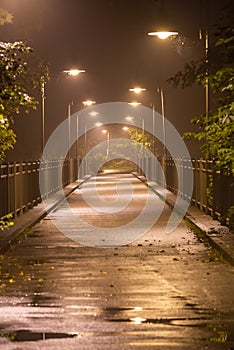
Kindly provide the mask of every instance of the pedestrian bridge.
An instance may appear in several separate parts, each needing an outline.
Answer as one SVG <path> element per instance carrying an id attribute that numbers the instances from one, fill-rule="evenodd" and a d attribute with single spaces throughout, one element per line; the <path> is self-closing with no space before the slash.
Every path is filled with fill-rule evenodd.
<path id="1" fill-rule="evenodd" d="M 219 219 L 223 224 L 228 224 L 228 210 L 233 204 L 234 193 L 233 178 L 214 171 L 214 161 L 200 160 L 175 159 L 168 157 L 161 159 L 157 163 L 149 157 L 141 157 L 136 162 L 135 169 L 139 175 L 146 175 L 148 181 L 153 181 L 159 185 L 177 195 L 177 197 L 189 202 L 211 216 L 215 219 Z M 66 159 L 65 161 L 59 160 L 6 163 L 0 165 L 0 217 L 3 221 L 9 214 L 16 218 L 35 206 L 42 201 L 73 182 L 83 178 L 90 173 L 88 163 L 80 169 L 80 162 L 76 159 Z M 193 177 L 193 191 L 189 195 L 189 188 L 191 185 L 191 173 Z M 212 186 L 213 196 L 212 203 L 209 193 L 210 186 Z M 44 179 L 43 184 L 40 189 L 40 176 Z M 211 174 L 214 180 L 211 182 Z M 130 174 L 133 169 L 129 169 Z"/>

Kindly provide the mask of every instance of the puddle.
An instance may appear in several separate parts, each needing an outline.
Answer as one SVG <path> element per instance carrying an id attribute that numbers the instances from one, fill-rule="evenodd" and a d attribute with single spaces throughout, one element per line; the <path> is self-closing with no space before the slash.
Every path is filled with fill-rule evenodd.
<path id="1" fill-rule="evenodd" d="M 68 338 L 72 338 L 77 337 L 78 334 L 74 333 L 56 333 L 36 332 L 32 332 L 28 330 L 20 330 L 10 333 L 0 333 L 0 337 L 4 337 L 14 342 L 29 341 L 36 341 L 50 339 Z"/>

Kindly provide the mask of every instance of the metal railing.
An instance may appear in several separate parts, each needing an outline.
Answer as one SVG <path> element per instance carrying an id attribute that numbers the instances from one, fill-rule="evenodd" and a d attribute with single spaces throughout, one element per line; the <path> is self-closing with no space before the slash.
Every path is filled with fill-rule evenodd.
<path id="1" fill-rule="evenodd" d="M 148 171 L 150 178 L 187 201 L 191 202 L 192 205 L 196 206 L 207 214 L 218 220 L 223 224 L 229 224 L 228 210 L 234 205 L 234 177 L 230 175 L 226 175 L 219 171 L 215 170 L 215 162 L 211 160 L 207 160 L 201 159 L 189 161 L 189 159 L 181 158 L 175 159 L 168 157 L 163 160 L 160 159 L 161 166 L 154 166 L 153 172 L 149 167 Z M 187 191 L 189 184 L 189 178 L 188 174 L 191 173 L 191 165 L 193 172 L 193 180 L 194 182 L 192 198 L 188 198 Z M 165 182 L 163 178 L 163 172 L 165 177 Z M 154 164 L 148 161 L 148 164 Z M 178 179 L 180 179 L 180 187 L 179 184 Z"/>
<path id="2" fill-rule="evenodd" d="M 21 214 L 41 202 L 42 198 L 41 197 L 39 185 L 39 169 L 44 176 L 45 181 L 44 186 L 43 193 L 46 198 L 60 189 L 61 185 L 64 187 L 71 182 L 76 180 L 78 176 L 78 163 L 77 159 L 69 159 L 64 162 L 61 160 L 41 161 L 43 162 L 38 161 L 8 163 L 0 165 L 0 217 L 1 219 L 10 214 L 14 217 Z M 61 177 L 61 172 L 62 174 L 62 180 Z"/>
<path id="3" fill-rule="evenodd" d="M 185 158 L 175 159 L 167 157 L 166 159 L 159 159 L 158 163 L 149 158 L 141 158 L 139 169 L 147 169 L 147 176 L 177 195 L 188 201 L 216 219 L 220 220 L 222 224 L 228 224 L 228 209 L 234 205 L 234 177 L 225 175 L 219 171 L 214 170 L 214 162 L 209 160 L 192 160 L 192 162 Z M 63 187 L 74 181 L 78 178 L 78 169 L 79 165 L 77 159 L 67 159 L 64 163 L 60 160 L 54 160 L 41 162 L 40 161 L 0 164 L 0 219 L 4 218 L 7 214 L 12 214 L 14 218 L 41 202 L 42 199 L 46 198 L 57 191 L 61 188 L 61 182 Z M 189 177 L 188 174 L 191 174 L 191 165 L 193 172 L 193 178 L 194 184 L 192 198 L 188 198 Z M 40 167 L 45 180 L 43 186 L 43 198 L 41 198 L 39 183 L 39 171 Z M 178 184 L 178 179 L 180 179 L 180 187 Z"/>

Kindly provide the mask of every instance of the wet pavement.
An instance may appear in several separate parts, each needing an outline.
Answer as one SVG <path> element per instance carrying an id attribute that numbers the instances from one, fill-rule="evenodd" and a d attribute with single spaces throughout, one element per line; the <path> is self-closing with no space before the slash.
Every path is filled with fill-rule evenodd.
<path id="1" fill-rule="evenodd" d="M 32 229 L 27 236 L 12 247 L 1 259 L 0 300 L 0 349 L 147 349 L 234 349 L 234 269 L 222 262 L 212 249 L 206 245 L 182 222 L 172 234 L 163 233 L 172 211 L 166 205 L 154 226 L 144 235 L 128 245 L 103 248 L 87 247 L 71 240 L 59 231 L 52 219 L 56 217 L 73 231 L 71 214 L 67 212 L 66 204 L 62 204 Z M 92 179 L 70 195 L 69 199 L 74 215 L 78 215 L 85 222 L 98 228 L 103 227 L 117 228 L 122 225 L 126 225 L 137 216 L 145 204 L 147 195 L 158 207 L 160 199 L 141 182 L 127 174 L 109 174 L 98 177 L 97 191 L 111 206 L 117 195 L 115 183 L 121 180 L 120 186 L 124 186 L 124 181 L 131 181 L 133 185 L 133 198 L 124 210 L 109 213 L 92 209 L 84 200 L 84 195 L 94 197 Z M 83 228 L 81 224 L 79 233 L 82 238 Z M 130 233 L 125 230 L 126 236 Z"/>

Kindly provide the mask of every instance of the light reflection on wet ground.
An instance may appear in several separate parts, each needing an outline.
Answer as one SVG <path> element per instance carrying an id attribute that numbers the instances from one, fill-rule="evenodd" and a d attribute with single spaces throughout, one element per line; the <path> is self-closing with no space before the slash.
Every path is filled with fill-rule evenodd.
<path id="1" fill-rule="evenodd" d="M 172 236 L 163 237 L 162 230 L 171 211 L 166 207 L 156 226 L 146 235 L 134 243 L 124 247 L 101 249 L 83 247 L 78 245 L 59 233 L 48 218 L 36 226 L 31 234 L 10 250 L 2 261 L 0 285 L 0 349 L 32 349 L 32 342 L 40 349 L 147 349 L 195 349 L 199 350 L 234 349 L 234 316 L 233 269 L 221 263 L 216 255 L 207 247 L 182 223 Z"/>

